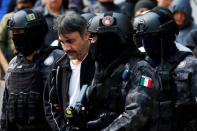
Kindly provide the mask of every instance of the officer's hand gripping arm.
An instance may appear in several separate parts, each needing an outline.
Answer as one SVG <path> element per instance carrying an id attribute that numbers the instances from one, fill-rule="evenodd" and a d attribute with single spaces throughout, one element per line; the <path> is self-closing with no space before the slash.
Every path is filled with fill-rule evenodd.
<path id="1" fill-rule="evenodd" d="M 3 96 L 2 108 L 1 112 L 2 111 L 0 123 L 0 130 L 5 131 L 7 130 L 7 126 L 8 120 L 6 108 L 7 104 L 8 96 L 8 92 L 7 88 L 5 88 Z"/>

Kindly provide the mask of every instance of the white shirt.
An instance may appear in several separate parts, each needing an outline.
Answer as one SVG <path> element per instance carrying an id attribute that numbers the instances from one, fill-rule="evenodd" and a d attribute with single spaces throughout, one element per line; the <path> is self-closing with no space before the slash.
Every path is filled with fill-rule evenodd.
<path id="1" fill-rule="evenodd" d="M 80 77 L 81 63 L 78 65 L 73 65 L 72 61 L 70 61 L 70 65 L 72 70 L 71 79 L 70 77 L 69 89 L 68 93 L 69 97 L 69 105 L 74 104 L 72 103 L 76 102 L 77 98 L 78 95 L 79 97 L 80 91 Z"/>

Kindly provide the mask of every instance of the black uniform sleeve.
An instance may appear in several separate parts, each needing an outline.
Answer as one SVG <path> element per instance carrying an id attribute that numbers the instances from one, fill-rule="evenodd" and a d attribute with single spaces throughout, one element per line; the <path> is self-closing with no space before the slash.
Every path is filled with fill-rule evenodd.
<path id="1" fill-rule="evenodd" d="M 9 62 L 8 69 L 6 72 L 5 77 L 5 86 L 3 94 L 2 105 L 1 113 L 0 126 L 0 130 L 3 131 L 12 130 L 11 125 L 8 120 L 8 116 L 7 112 L 8 113 L 7 109 L 8 105 L 9 94 L 8 89 L 8 78 L 10 74 L 14 68 L 17 64 L 17 61 L 18 57 L 16 56 Z M 14 117 L 13 115 L 12 117 Z"/>
<path id="2" fill-rule="evenodd" d="M 149 66 L 146 65 L 146 62 L 142 62 L 136 68 L 131 75 L 126 87 L 128 88 L 128 92 L 127 92 L 125 104 L 125 108 L 124 112 L 117 117 L 107 128 L 103 129 L 103 131 L 114 131 L 118 130 L 135 131 L 143 127 L 151 116 L 151 114 L 153 111 L 153 106 L 158 94 L 159 82 L 160 81 L 158 76 L 154 69 L 153 69 Z M 148 85 L 147 81 L 148 82 L 150 83 Z"/>
<path id="3" fill-rule="evenodd" d="M 52 72 L 49 77 L 49 78 L 46 82 L 45 88 L 44 91 L 44 106 L 45 114 L 47 121 L 52 129 L 55 131 L 60 131 L 64 130 L 65 126 L 64 117 L 63 119 L 64 115 L 62 111 L 59 107 L 58 107 L 54 105 L 59 105 L 58 97 L 57 94 L 54 82 L 54 78 L 56 77 L 52 77 L 53 71 Z"/>
<path id="4" fill-rule="evenodd" d="M 192 95 L 193 95 L 197 105 L 197 81 L 196 83 L 197 79 L 197 68 L 196 59 L 195 62 L 192 62 L 196 64 L 194 64 L 195 66 L 194 71 L 192 73 L 191 82 L 192 84 L 191 83 Z M 183 74 L 183 76 L 184 76 L 184 75 Z M 188 86 L 189 86 L 189 85 L 188 84 Z"/>
<path id="5" fill-rule="evenodd" d="M 8 95 L 8 91 L 6 87 L 3 94 L 3 97 L 2 108 L 1 113 L 2 111 L 0 125 L 1 125 L 1 129 L 2 131 L 6 131 L 7 129 L 7 122 L 8 124 L 7 118 L 7 114 L 6 110 Z"/>

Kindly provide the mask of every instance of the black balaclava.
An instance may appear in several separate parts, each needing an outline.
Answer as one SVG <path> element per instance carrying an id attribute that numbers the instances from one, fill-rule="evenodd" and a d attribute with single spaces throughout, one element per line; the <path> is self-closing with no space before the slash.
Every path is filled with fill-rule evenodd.
<path id="1" fill-rule="evenodd" d="M 32 29 L 28 31 L 25 31 L 25 33 L 17 34 L 13 34 L 13 39 L 15 47 L 18 52 L 24 54 L 22 55 L 26 56 L 30 55 L 44 43 L 44 38 L 41 30 L 40 32 L 36 27 L 36 29 Z"/>
<path id="2" fill-rule="evenodd" d="M 152 11 L 153 12 L 159 15 L 158 19 L 160 23 L 160 27 L 159 25 L 158 28 L 160 30 L 154 30 L 156 29 L 151 30 L 143 37 L 142 38 L 142 43 L 145 49 L 148 56 L 149 56 L 158 63 L 167 58 L 176 50 L 176 46 L 174 42 L 175 38 L 176 38 L 175 34 L 178 32 L 178 28 L 176 24 L 173 20 L 173 18 L 172 14 L 167 8 L 158 6 L 158 7 L 153 8 Z M 151 25 L 155 22 L 151 23 L 150 22 L 147 24 Z M 158 33 L 154 35 L 150 35 L 155 33 L 152 32 L 154 32 Z"/>
<path id="3" fill-rule="evenodd" d="M 140 55 L 136 47 L 132 41 L 129 41 L 132 43 L 125 43 L 121 40 L 119 35 L 112 33 L 104 33 L 106 34 L 102 34 L 98 35 L 98 39 L 96 43 L 92 44 L 91 50 L 90 50 L 94 60 L 96 61 L 96 65 L 97 67 L 95 73 L 95 82 L 103 81 L 104 80 L 112 73 L 114 69 L 120 65 L 125 63 L 128 62 L 128 61 L 131 56 L 140 57 Z"/>
<path id="4" fill-rule="evenodd" d="M 175 40 L 175 34 L 173 33 L 166 33 L 165 35 L 155 36 L 144 38 L 142 38 L 142 43 L 145 49 L 148 56 L 154 60 L 159 63 L 162 60 L 160 59 L 165 59 L 169 57 L 169 55 L 171 55 L 174 51 L 175 49 L 176 51 L 176 46 L 173 41 Z M 161 46 L 162 44 L 162 48 Z M 163 55 L 162 53 L 163 51 Z M 164 58 L 161 58 L 162 57 Z"/>
<path id="5" fill-rule="evenodd" d="M 98 34 L 98 39 L 96 43 L 92 44 L 91 51 L 93 59 L 99 63 L 104 67 L 105 67 L 111 62 L 115 59 L 125 50 L 127 46 L 125 45 L 124 47 L 121 43 L 121 40 L 120 40 L 118 35 L 114 33 L 105 33 L 103 34 Z"/>

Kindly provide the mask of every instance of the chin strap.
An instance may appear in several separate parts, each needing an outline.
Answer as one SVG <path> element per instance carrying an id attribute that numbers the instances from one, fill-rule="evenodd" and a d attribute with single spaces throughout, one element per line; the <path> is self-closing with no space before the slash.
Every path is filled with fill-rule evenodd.
<path id="1" fill-rule="evenodd" d="M 161 61 L 160 66 L 161 64 L 161 70 L 163 70 L 164 58 L 163 43 L 163 38 L 160 39 L 161 43 L 160 41 L 161 47 Z"/>

